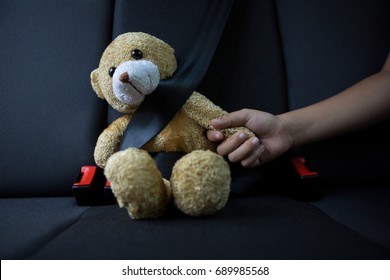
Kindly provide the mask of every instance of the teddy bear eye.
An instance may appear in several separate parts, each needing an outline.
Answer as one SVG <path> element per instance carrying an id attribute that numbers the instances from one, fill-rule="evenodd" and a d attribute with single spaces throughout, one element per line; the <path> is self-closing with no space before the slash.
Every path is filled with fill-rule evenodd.
<path id="1" fill-rule="evenodd" d="M 143 54 L 141 50 L 137 49 L 133 50 L 132 50 L 131 54 L 132 58 L 136 59 L 137 60 L 142 58 Z"/>
<path id="2" fill-rule="evenodd" d="M 108 73 L 110 76 L 111 78 L 113 76 L 116 69 L 116 67 L 111 67 L 108 72 Z"/>

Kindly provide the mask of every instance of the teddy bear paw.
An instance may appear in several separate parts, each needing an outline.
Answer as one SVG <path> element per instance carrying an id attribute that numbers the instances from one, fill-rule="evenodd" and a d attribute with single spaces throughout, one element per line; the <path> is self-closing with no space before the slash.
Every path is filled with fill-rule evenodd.
<path id="1" fill-rule="evenodd" d="M 163 179 L 152 158 L 147 151 L 134 148 L 130 148 L 123 151 L 118 152 L 112 155 L 108 160 L 104 171 L 106 177 L 110 182 L 111 188 L 115 196 L 120 207 L 126 208 L 132 218 L 136 219 L 157 218 L 163 214 L 169 201 L 170 197 L 169 182 Z"/>
<path id="2" fill-rule="evenodd" d="M 225 206 L 229 196 L 231 179 L 230 170 L 226 161 L 219 155 L 210 151 L 197 150 L 190 153 L 178 160 L 172 170 L 171 183 L 175 205 L 183 212 L 191 216 L 202 216 L 211 215 Z"/>

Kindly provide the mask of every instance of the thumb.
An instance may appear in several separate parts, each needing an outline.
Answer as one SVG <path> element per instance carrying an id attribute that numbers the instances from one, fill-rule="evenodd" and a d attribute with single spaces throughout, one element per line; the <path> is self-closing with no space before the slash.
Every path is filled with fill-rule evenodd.
<path id="1" fill-rule="evenodd" d="M 219 130 L 222 129 L 232 127 L 241 126 L 245 126 L 250 117 L 250 110 L 243 109 L 241 110 L 232 112 L 225 115 L 220 118 L 214 119 L 210 121 L 210 123 L 214 128 Z"/>

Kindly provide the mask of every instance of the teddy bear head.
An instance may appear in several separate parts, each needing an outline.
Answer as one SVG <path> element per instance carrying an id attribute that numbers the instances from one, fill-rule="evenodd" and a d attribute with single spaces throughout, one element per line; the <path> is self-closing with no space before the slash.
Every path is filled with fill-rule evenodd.
<path id="1" fill-rule="evenodd" d="M 177 66 L 173 48 L 163 41 L 151 35 L 140 32 L 128 32 L 120 35 L 113 40 L 104 51 L 99 64 L 99 67 L 91 72 L 91 84 L 98 97 L 104 99 L 116 110 L 123 113 L 131 113 L 135 111 L 142 102 L 146 96 L 155 90 L 161 80 L 171 77 L 175 71 Z"/>

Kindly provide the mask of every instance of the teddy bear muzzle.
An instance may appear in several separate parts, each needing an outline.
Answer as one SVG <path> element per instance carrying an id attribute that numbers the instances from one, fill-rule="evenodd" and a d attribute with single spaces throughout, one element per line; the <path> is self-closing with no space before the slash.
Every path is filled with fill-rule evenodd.
<path id="1" fill-rule="evenodd" d="M 139 105 L 144 100 L 145 96 L 153 92 L 158 86 L 160 79 L 160 73 L 157 66 L 153 62 L 145 60 L 141 60 L 137 61 L 127 61 L 120 64 L 115 70 L 115 72 L 112 77 L 113 89 L 115 95 L 118 100 L 129 105 Z"/>

